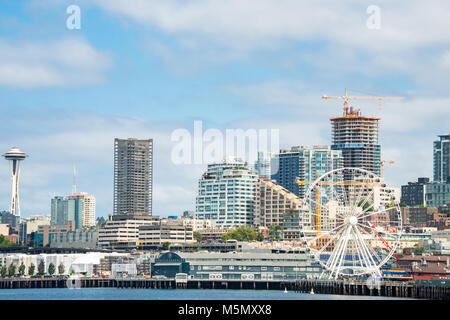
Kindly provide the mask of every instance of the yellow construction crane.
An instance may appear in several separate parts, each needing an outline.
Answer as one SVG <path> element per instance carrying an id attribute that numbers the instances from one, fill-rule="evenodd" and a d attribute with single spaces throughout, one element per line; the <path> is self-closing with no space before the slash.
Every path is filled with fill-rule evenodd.
<path id="1" fill-rule="evenodd" d="M 329 99 L 344 99 L 344 116 L 347 116 L 356 115 L 359 110 L 359 109 L 349 113 L 350 107 L 348 100 L 376 100 L 380 101 L 379 105 L 381 110 L 382 107 L 381 100 L 402 100 L 406 98 L 402 97 L 392 97 L 370 96 L 348 96 L 348 91 L 349 90 L 345 89 L 345 96 L 340 96 L 330 97 L 325 95 L 321 98 L 328 100 Z"/>
<path id="2" fill-rule="evenodd" d="M 384 179 L 384 164 L 386 163 L 390 164 L 394 164 L 394 161 L 390 161 L 384 160 L 382 158 L 381 163 L 381 177 L 383 181 Z"/>

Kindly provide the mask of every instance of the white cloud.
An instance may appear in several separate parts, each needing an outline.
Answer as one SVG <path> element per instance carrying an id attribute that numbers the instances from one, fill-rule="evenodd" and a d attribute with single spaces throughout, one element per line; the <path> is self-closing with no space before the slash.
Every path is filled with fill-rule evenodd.
<path id="1" fill-rule="evenodd" d="M 46 87 L 56 87 L 98 84 L 106 81 L 105 72 L 112 66 L 112 59 L 110 54 L 96 50 L 85 40 L 81 38 L 69 37 L 44 43 L 33 42 L 35 43 L 15 42 L 7 41 L 0 38 L 0 85 L 23 88 Z"/>
<path id="2" fill-rule="evenodd" d="M 413 84 L 430 87 L 442 93 L 446 91 L 450 76 L 445 67 L 448 63 L 446 56 L 450 34 L 450 21 L 447 14 L 450 10 L 450 2 L 443 0 L 428 2 L 417 0 L 363 2 L 354 0 L 340 1 L 327 0 L 315 1 L 281 0 L 194 0 L 190 1 L 170 0 L 135 0 L 131 6 L 128 0 L 96 0 L 99 6 L 112 14 L 151 28 L 156 28 L 172 38 L 168 45 L 151 39 L 148 46 L 154 55 L 162 57 L 168 67 L 178 73 L 195 71 L 203 67 L 237 61 L 254 62 L 266 59 L 271 68 L 296 65 L 305 62 L 316 69 L 308 75 L 314 80 L 355 73 L 373 77 L 384 75 L 403 75 L 411 78 Z M 381 17 L 381 27 L 378 31 L 368 29 L 366 23 L 370 15 L 366 11 L 370 5 L 379 5 Z M 263 51 L 277 53 L 275 59 L 260 57 Z"/>
<path id="3" fill-rule="evenodd" d="M 426 45 L 447 43 L 450 27 L 450 21 L 445 13 L 449 11 L 450 5 L 447 1 L 435 1 L 429 4 L 419 0 L 411 1 L 377 1 L 381 11 L 381 30 L 370 30 L 365 26 L 369 15 L 366 11 L 367 7 L 373 3 L 350 0 L 337 2 L 329 0 L 315 1 L 281 0 L 250 0 L 246 1 L 234 0 L 196 0 L 190 1 L 168 0 L 164 1 L 152 0 L 135 0 L 131 6 L 128 0 L 96 0 L 99 5 L 112 13 L 133 19 L 139 23 L 158 27 L 167 33 L 193 34 L 209 36 L 232 45 L 246 46 L 251 45 L 264 45 L 263 39 L 291 39 L 303 41 L 329 40 L 333 42 L 360 46 L 366 49 L 380 49 L 380 46 L 393 51 L 403 48 L 415 48 Z M 246 39 L 247 43 L 242 43 L 241 39 Z"/>

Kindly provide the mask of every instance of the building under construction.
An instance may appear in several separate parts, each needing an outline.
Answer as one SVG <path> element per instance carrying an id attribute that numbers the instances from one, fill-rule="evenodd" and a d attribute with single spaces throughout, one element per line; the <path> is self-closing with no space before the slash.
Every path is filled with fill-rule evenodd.
<path id="1" fill-rule="evenodd" d="M 331 97 L 327 96 L 323 96 L 324 99 L 344 99 L 344 111 L 343 116 L 330 118 L 332 126 L 332 150 L 342 150 L 343 162 L 343 167 L 361 168 L 370 171 L 378 176 L 382 176 L 382 169 L 381 148 L 379 142 L 379 117 L 372 117 L 362 116 L 359 109 L 353 110 L 348 101 L 353 99 L 360 100 L 378 100 L 381 108 L 381 100 L 398 100 L 405 99 L 401 97 L 354 96 L 348 96 L 348 92 L 346 88 L 345 96 Z"/>
<path id="2" fill-rule="evenodd" d="M 324 99 L 344 99 L 344 111 L 343 116 L 330 118 L 332 126 L 332 150 L 342 150 L 343 162 L 344 167 L 348 167 L 361 168 L 370 171 L 378 176 L 382 176 L 382 170 L 383 162 L 381 158 L 381 148 L 379 144 L 379 117 L 372 117 L 362 116 L 359 109 L 354 110 L 349 104 L 349 100 L 379 100 L 381 109 L 381 100 L 403 100 L 404 97 L 357 96 L 348 96 L 348 92 L 346 88 L 344 96 L 339 96 L 335 97 L 323 96 Z"/>
<path id="3" fill-rule="evenodd" d="M 353 111 L 351 107 L 342 117 L 336 117 L 330 118 L 332 126 L 332 150 L 342 150 L 343 164 L 344 167 L 355 167 L 367 170 L 379 176 L 381 175 L 381 148 L 378 140 L 379 136 L 379 122 L 380 118 L 376 117 L 361 116 L 359 109 Z"/>

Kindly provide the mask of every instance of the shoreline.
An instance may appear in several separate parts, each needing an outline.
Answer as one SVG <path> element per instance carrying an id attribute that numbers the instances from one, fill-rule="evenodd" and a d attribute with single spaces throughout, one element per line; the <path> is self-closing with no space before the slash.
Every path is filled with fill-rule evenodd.
<path id="1" fill-rule="evenodd" d="M 450 300 L 450 286 L 425 285 L 419 285 L 411 283 L 385 282 L 375 285 L 369 285 L 365 282 L 347 281 L 307 280 L 292 280 L 288 281 L 278 280 L 213 280 L 191 279 L 183 281 L 178 281 L 174 279 L 146 279 L 101 278 L 16 278 L 14 279 L 0 279 L 0 289 L 35 289 L 58 288 L 104 288 L 135 289 L 172 289 L 176 290 L 191 289 L 214 289 L 221 290 L 225 289 L 240 290 L 273 290 L 303 293 L 309 293 L 313 290 L 314 294 L 353 296 L 424 299 L 431 300 Z"/>

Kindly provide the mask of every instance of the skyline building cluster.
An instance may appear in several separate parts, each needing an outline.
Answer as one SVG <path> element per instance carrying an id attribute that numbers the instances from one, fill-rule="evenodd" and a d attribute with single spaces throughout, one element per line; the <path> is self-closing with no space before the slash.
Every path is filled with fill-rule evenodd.
<path id="1" fill-rule="evenodd" d="M 378 143 L 378 134 L 379 118 L 361 116 L 359 110 L 354 111 L 350 108 L 349 112 L 342 117 L 331 118 L 332 124 L 332 146 L 295 146 L 290 149 L 282 149 L 277 154 L 259 152 L 257 161 L 251 166 L 240 160 L 229 158 L 220 163 L 209 164 L 205 173 L 200 180 L 195 212 L 198 219 L 210 219 L 225 227 L 234 225 L 253 224 L 261 225 L 263 220 L 256 222 L 258 212 L 263 212 L 266 208 L 259 207 L 261 178 L 274 182 L 302 200 L 305 196 L 308 184 L 324 173 L 344 167 L 350 162 L 353 167 L 360 167 L 373 172 L 381 172 L 382 162 L 378 154 L 381 149 Z M 139 216 L 144 215 L 152 215 L 153 139 L 139 140 L 134 138 L 122 139 L 115 138 L 114 143 L 114 208 L 113 215 Z M 449 169 L 449 135 L 439 135 L 439 140 L 433 142 L 433 181 L 420 177 L 418 182 L 402 186 L 401 201 L 408 205 L 440 206 L 450 202 Z M 51 212 L 51 224 L 63 224 L 67 221 L 74 221 L 76 228 L 95 226 L 95 197 L 81 192 L 64 197 L 58 196 L 52 199 Z M 27 155 L 15 147 L 3 155 L 12 163 L 13 190 L 10 204 L 16 208 L 15 212 L 20 214 L 20 208 L 18 204 L 18 179 L 20 163 Z M 381 184 L 380 191 L 374 193 L 375 202 L 384 206 L 393 193 L 397 197 L 397 190 Z M 362 144 L 366 146 L 357 152 L 351 148 L 359 148 Z M 354 155 L 345 158 L 346 152 Z M 297 184 L 299 180 L 307 183 Z M 368 153 L 369 149 L 377 151 Z"/>

